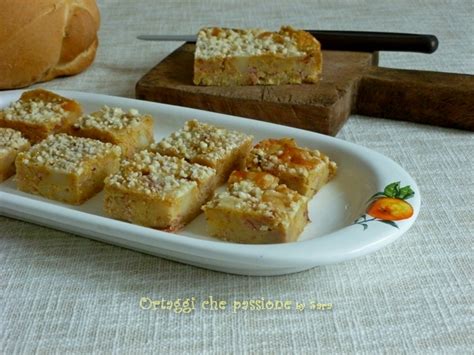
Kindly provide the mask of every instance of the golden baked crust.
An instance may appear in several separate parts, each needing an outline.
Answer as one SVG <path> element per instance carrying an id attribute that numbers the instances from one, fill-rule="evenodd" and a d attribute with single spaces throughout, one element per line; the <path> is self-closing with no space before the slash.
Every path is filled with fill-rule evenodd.
<path id="1" fill-rule="evenodd" d="M 97 34 L 100 23 L 99 12 L 95 0 L 51 0 L 29 1 L 27 5 L 15 0 L 1 0 L 0 21 L 0 89 L 25 87 L 34 83 L 50 80 L 59 76 L 71 75 L 81 72 L 91 64 L 94 59 L 98 42 Z"/>
<path id="2" fill-rule="evenodd" d="M 30 144 L 27 139 L 22 136 L 21 132 L 8 128 L 0 128 L 0 182 L 1 182 L 7 179 L 15 173 L 15 160 L 18 153 L 24 151 L 28 150 L 30 148 Z"/>
<path id="3" fill-rule="evenodd" d="M 32 90 L 24 92 L 19 99 L 8 107 L 0 111 L 0 127 L 5 127 L 14 129 L 20 131 L 33 144 L 45 139 L 48 135 L 56 133 L 68 133 L 71 127 L 82 112 L 82 108 L 78 102 L 61 96 L 49 91 L 41 89 Z"/>
<path id="4" fill-rule="evenodd" d="M 247 135 L 240 132 L 229 130 L 195 120 L 191 120 L 186 122 L 184 127 L 178 131 L 174 132 L 170 136 L 151 146 L 150 150 L 156 151 L 164 155 L 168 155 L 183 158 L 190 162 L 208 166 L 216 170 L 219 183 L 225 182 L 231 172 L 235 169 L 243 168 L 245 163 L 245 159 L 252 145 L 252 136 Z"/>
<path id="5" fill-rule="evenodd" d="M 130 159 L 122 161 L 119 171 L 105 179 L 105 190 L 104 207 L 106 212 L 112 217 L 145 226 L 173 231 L 178 230 L 200 213 L 200 208 L 210 197 L 216 186 L 216 173 L 214 169 L 196 164 L 192 164 L 180 158 L 167 156 L 145 150 L 136 154 Z"/>
<path id="6" fill-rule="evenodd" d="M 234 171 L 230 177 L 227 191 L 216 194 L 203 208 L 206 218 L 210 235 L 229 241 L 240 243 L 260 244 L 292 242 L 296 240 L 308 222 L 308 214 L 307 210 L 308 198 L 303 196 L 283 185 L 278 185 L 278 178 L 270 174 L 261 172 L 254 172 Z"/>
<path id="7" fill-rule="evenodd" d="M 318 81 L 322 66 L 322 55 L 319 42 L 310 34 L 287 26 L 281 28 L 279 32 L 271 32 L 258 29 L 251 29 L 245 30 L 221 28 L 204 28 L 198 34 L 194 63 L 194 85 L 216 85 L 220 86 L 243 85 L 271 85 L 313 83 Z"/>
<path id="8" fill-rule="evenodd" d="M 16 159 L 17 180 L 17 188 L 22 191 L 42 196 L 51 199 L 73 204 L 81 204 L 103 188 L 105 177 L 117 170 L 120 162 L 121 149 L 117 146 L 88 138 L 74 137 L 63 134 L 59 134 L 50 136 L 27 151 L 19 153 Z"/>
<path id="9" fill-rule="evenodd" d="M 303 195 L 311 197 L 326 183 L 336 174 L 337 168 L 336 163 L 332 161 L 324 154 L 317 150 L 311 150 L 306 148 L 298 147 L 294 139 L 288 138 L 282 138 L 280 139 L 267 139 L 260 142 L 251 150 L 246 162 L 246 168 L 251 171 L 261 171 L 273 174 L 279 178 L 281 182 Z"/>
<path id="10" fill-rule="evenodd" d="M 125 111 L 117 107 L 109 107 L 104 105 L 101 110 L 88 115 L 81 116 L 71 128 L 71 135 L 96 139 L 118 145 L 122 148 L 122 153 L 124 157 L 129 157 L 140 150 L 147 148 L 154 141 L 153 132 L 153 118 L 149 115 L 141 115 L 136 109 L 132 109 Z"/>

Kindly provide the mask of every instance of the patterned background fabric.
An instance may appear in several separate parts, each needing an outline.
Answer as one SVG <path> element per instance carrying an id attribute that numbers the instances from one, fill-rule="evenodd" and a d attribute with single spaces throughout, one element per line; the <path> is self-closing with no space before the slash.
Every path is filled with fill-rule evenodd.
<path id="1" fill-rule="evenodd" d="M 388 353 L 418 352 L 469 353 L 473 346 L 473 268 L 474 134 L 469 132 L 353 115 L 337 137 L 374 149 L 393 159 L 411 174 L 421 188 L 422 206 L 418 219 L 412 228 L 396 242 L 368 256 L 295 274 L 276 277 L 246 277 L 214 272 L 154 257 L 0 216 L 0 295 L 0 353 L 59 352 L 178 353 L 315 353 L 381 353 L 383 348 Z M 438 51 L 431 55 L 408 53 L 381 53 L 380 66 L 474 74 L 473 7 L 472 1 L 282 1 L 205 1 L 99 0 L 102 17 L 99 52 L 93 66 L 78 76 L 56 80 L 39 86 L 51 89 L 67 89 L 133 97 L 135 84 L 139 78 L 180 44 L 137 41 L 134 36 L 141 34 L 195 33 L 201 26 L 212 25 L 243 27 L 256 26 L 277 29 L 282 23 L 304 28 L 431 33 L 436 34 L 441 42 Z M 172 300 L 194 296 L 199 302 L 209 296 L 229 301 L 261 298 L 305 302 L 333 303 L 333 310 L 275 311 L 196 311 L 189 314 L 139 309 L 140 297 Z"/>

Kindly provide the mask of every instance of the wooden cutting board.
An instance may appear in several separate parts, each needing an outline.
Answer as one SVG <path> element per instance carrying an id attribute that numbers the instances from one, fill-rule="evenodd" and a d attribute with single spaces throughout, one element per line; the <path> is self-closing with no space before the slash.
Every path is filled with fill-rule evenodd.
<path id="1" fill-rule="evenodd" d="M 270 86 L 203 87 L 193 85 L 193 59 L 195 44 L 186 43 L 171 54 L 140 79 L 136 86 L 136 97 L 140 99 L 190 107 L 257 119 L 319 132 L 330 135 L 336 135 L 351 113 L 409 121 L 470 130 L 474 130 L 474 75 L 393 69 L 378 67 L 378 53 L 331 51 L 323 51 L 323 70 L 321 82 L 314 84 Z"/>

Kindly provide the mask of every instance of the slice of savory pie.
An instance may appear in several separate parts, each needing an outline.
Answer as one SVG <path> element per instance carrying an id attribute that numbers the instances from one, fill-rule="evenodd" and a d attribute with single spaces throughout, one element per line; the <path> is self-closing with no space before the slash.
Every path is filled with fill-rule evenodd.
<path id="1" fill-rule="evenodd" d="M 277 32 L 271 32 L 260 29 L 251 29 L 203 28 L 198 34 L 194 62 L 194 84 L 201 85 L 231 86 L 236 85 L 269 85 L 314 83 L 318 81 L 322 66 L 322 54 L 319 42 L 310 33 L 300 30 L 296 30 L 290 27 L 283 27 Z"/>

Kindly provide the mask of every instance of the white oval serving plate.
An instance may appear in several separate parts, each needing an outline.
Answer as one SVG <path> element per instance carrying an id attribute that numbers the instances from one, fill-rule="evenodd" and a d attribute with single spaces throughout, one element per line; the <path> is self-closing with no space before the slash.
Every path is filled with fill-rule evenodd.
<path id="1" fill-rule="evenodd" d="M 88 114 L 104 105 L 135 108 L 144 113 L 149 113 L 155 117 L 155 139 L 158 140 L 183 126 L 185 121 L 191 118 L 254 135 L 254 142 L 265 138 L 294 137 L 299 145 L 323 151 L 338 164 L 337 176 L 319 191 L 309 204 L 309 215 L 311 222 L 305 229 L 297 242 L 284 244 L 262 245 L 247 245 L 226 242 L 207 236 L 205 220 L 202 214 L 178 233 L 174 234 L 139 226 L 109 218 L 102 211 L 103 192 L 79 206 L 72 206 L 25 193 L 16 190 L 14 177 L 0 184 L 0 214 L 27 221 L 184 263 L 224 272 L 248 275 L 281 275 L 305 270 L 317 266 L 339 262 L 371 253 L 394 241 L 410 228 L 419 213 L 420 205 L 420 195 L 417 185 L 407 172 L 392 160 L 376 152 L 349 142 L 312 132 L 234 116 L 175 106 L 124 98 L 72 91 L 56 90 L 58 94 L 78 100 Z M 376 193 L 384 191 L 385 187 L 394 182 L 400 182 L 401 186 L 409 185 L 414 192 L 414 196 L 407 201 L 413 207 L 413 215 L 409 218 L 397 221 L 388 221 L 366 215 L 369 198 Z M 0 92 L 0 108 L 19 98 L 23 90 Z"/>

